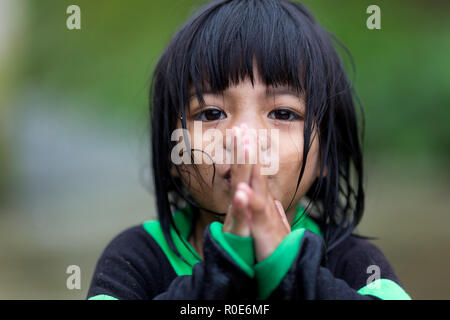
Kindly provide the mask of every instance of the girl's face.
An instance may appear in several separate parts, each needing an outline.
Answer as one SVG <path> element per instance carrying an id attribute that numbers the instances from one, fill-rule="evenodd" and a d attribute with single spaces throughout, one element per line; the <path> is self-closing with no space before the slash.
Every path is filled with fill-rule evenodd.
<path id="1" fill-rule="evenodd" d="M 278 161 L 278 170 L 267 176 L 269 189 L 273 197 L 281 202 L 285 210 L 294 196 L 293 204 L 286 213 L 291 220 L 295 214 L 296 204 L 305 195 L 319 173 L 320 167 L 318 154 L 319 146 L 317 134 L 312 134 L 312 144 L 308 154 L 305 171 L 296 194 L 294 195 L 302 164 L 303 150 L 303 139 L 305 107 L 304 98 L 298 96 L 296 92 L 286 87 L 267 87 L 259 79 L 256 67 L 254 87 L 248 78 L 235 86 L 231 86 L 220 94 L 213 94 L 206 91 L 202 93 L 206 105 L 202 108 L 195 94 L 191 96 L 189 110 L 186 114 L 186 128 L 190 135 L 192 148 L 194 148 L 192 140 L 199 138 L 194 133 L 194 120 L 201 122 L 201 134 L 210 129 L 216 129 L 223 135 L 223 142 L 220 146 L 224 155 L 232 153 L 236 154 L 238 146 L 227 145 L 225 136 L 230 133 L 232 128 L 243 124 L 257 132 L 261 129 L 266 129 L 268 142 L 261 150 L 272 155 L 271 161 Z M 198 172 L 193 168 L 194 164 L 182 164 L 180 168 L 189 194 L 203 207 L 216 212 L 225 213 L 233 198 L 229 174 L 231 165 L 228 160 L 215 164 L 216 169 L 214 181 L 212 181 L 214 172 L 213 164 L 202 163 L 197 165 Z M 207 145 L 211 145 L 211 141 L 202 141 L 202 150 L 208 149 Z M 202 153 L 198 151 L 193 151 L 194 158 L 202 158 Z M 272 138 L 270 132 L 274 129 L 278 130 L 278 137 Z M 178 119 L 178 128 L 181 128 L 181 121 Z"/>

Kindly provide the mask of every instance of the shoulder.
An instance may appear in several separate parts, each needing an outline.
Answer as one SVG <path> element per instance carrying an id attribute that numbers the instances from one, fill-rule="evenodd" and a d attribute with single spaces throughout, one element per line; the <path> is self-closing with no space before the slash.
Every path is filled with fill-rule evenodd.
<path id="1" fill-rule="evenodd" d="M 155 259 L 160 259 L 164 254 L 162 250 L 161 250 L 153 236 L 144 228 L 144 224 L 140 224 L 128 228 L 116 235 L 108 244 L 101 255 L 100 259 L 107 263 L 112 260 L 116 262 L 126 263 L 128 264 L 132 262 L 137 263 L 150 262 Z"/>
<path id="2" fill-rule="evenodd" d="M 331 252 L 332 255 L 339 256 L 340 258 L 355 259 L 360 259 L 381 260 L 385 259 L 385 257 L 381 250 L 368 238 L 354 234 L 351 234 L 334 249 Z"/>
<path id="3" fill-rule="evenodd" d="M 113 238 L 106 247 L 103 255 L 107 254 L 116 253 L 120 253 L 126 255 L 132 255 L 136 253 L 144 251 L 148 254 L 149 249 L 152 253 L 157 254 L 161 253 L 160 250 L 155 250 L 158 248 L 157 244 L 155 240 L 144 227 L 145 223 L 137 225 L 128 228 L 122 231 Z M 159 223 L 156 220 L 155 223 Z"/>
<path id="4" fill-rule="evenodd" d="M 90 288 L 88 294 L 88 298 L 98 295 L 108 295 L 120 299 L 134 299 L 147 298 L 152 295 L 151 290 L 159 291 L 159 286 L 162 286 L 166 277 L 173 277 L 170 266 L 167 259 L 155 240 L 146 230 L 142 223 L 128 228 L 122 231 L 111 240 L 103 251 L 97 263 L 92 279 Z"/>
<path id="5" fill-rule="evenodd" d="M 343 279 L 352 287 L 357 290 L 366 285 L 369 278 L 376 274 L 381 279 L 388 279 L 400 285 L 399 280 L 395 273 L 393 268 L 381 250 L 372 242 L 368 238 L 353 234 L 348 237 L 328 254 L 327 266 L 336 277 Z"/>

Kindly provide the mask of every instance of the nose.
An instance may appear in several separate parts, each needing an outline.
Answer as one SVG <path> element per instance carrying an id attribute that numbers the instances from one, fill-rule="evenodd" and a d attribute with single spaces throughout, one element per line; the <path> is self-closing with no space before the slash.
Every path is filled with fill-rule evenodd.
<path id="1" fill-rule="evenodd" d="M 270 129 L 266 126 L 257 121 L 253 120 L 248 122 L 244 121 L 234 125 L 230 128 L 226 130 L 226 137 L 224 140 L 224 148 L 228 154 L 228 159 L 233 159 L 233 163 L 237 163 L 244 160 L 247 163 L 265 162 L 265 156 L 271 148 Z M 244 149 L 246 145 L 249 151 L 249 158 L 243 160 Z"/>

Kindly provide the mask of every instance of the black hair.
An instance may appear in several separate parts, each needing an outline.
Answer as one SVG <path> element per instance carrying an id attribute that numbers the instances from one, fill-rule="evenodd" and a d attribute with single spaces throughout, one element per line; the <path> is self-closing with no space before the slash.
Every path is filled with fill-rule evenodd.
<path id="1" fill-rule="evenodd" d="M 201 207 L 186 191 L 185 181 L 171 174 L 173 164 L 168 159 L 175 142 L 171 141 L 171 134 L 180 118 L 182 127 L 186 128 L 186 109 L 189 105 L 189 89 L 194 88 L 199 101 L 203 103 L 202 90 L 206 88 L 218 93 L 248 77 L 254 82 L 253 64 L 255 60 L 262 81 L 267 86 L 287 85 L 294 88 L 306 98 L 303 163 L 298 177 L 297 191 L 304 172 L 314 126 L 319 129 L 319 143 L 320 175 L 314 182 L 305 196 L 310 200 L 304 211 L 309 215 L 309 208 L 316 210 L 317 218 L 323 228 L 325 244 L 328 253 L 350 234 L 361 220 L 364 210 L 363 165 L 361 145 L 364 134 L 364 115 L 362 115 L 363 127 L 359 138 L 357 114 L 355 106 L 358 99 L 344 69 L 343 63 L 334 46 L 339 46 L 352 60 L 348 51 L 336 37 L 318 24 L 304 5 L 286 0 L 221 0 L 210 2 L 199 10 L 173 37 L 161 57 L 154 71 L 150 92 L 152 158 L 158 218 L 169 246 L 179 255 L 170 236 L 169 228 L 174 227 L 172 212 L 189 202 L 196 211 L 200 208 L 208 212 L 212 211 Z M 325 167 L 328 173 L 324 177 Z"/>

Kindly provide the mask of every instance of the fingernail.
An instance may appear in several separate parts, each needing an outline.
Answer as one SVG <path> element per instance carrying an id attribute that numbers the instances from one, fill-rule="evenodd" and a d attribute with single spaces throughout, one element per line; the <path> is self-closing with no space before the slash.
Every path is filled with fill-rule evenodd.
<path id="1" fill-rule="evenodd" d="M 252 191 L 251 190 L 247 183 L 243 182 L 240 182 L 237 186 L 238 189 L 240 189 L 240 191 L 248 192 Z"/>
<path id="2" fill-rule="evenodd" d="M 243 191 L 242 190 L 238 190 L 235 195 L 236 199 L 237 199 L 245 205 L 247 204 L 248 200 L 247 194 Z"/>

